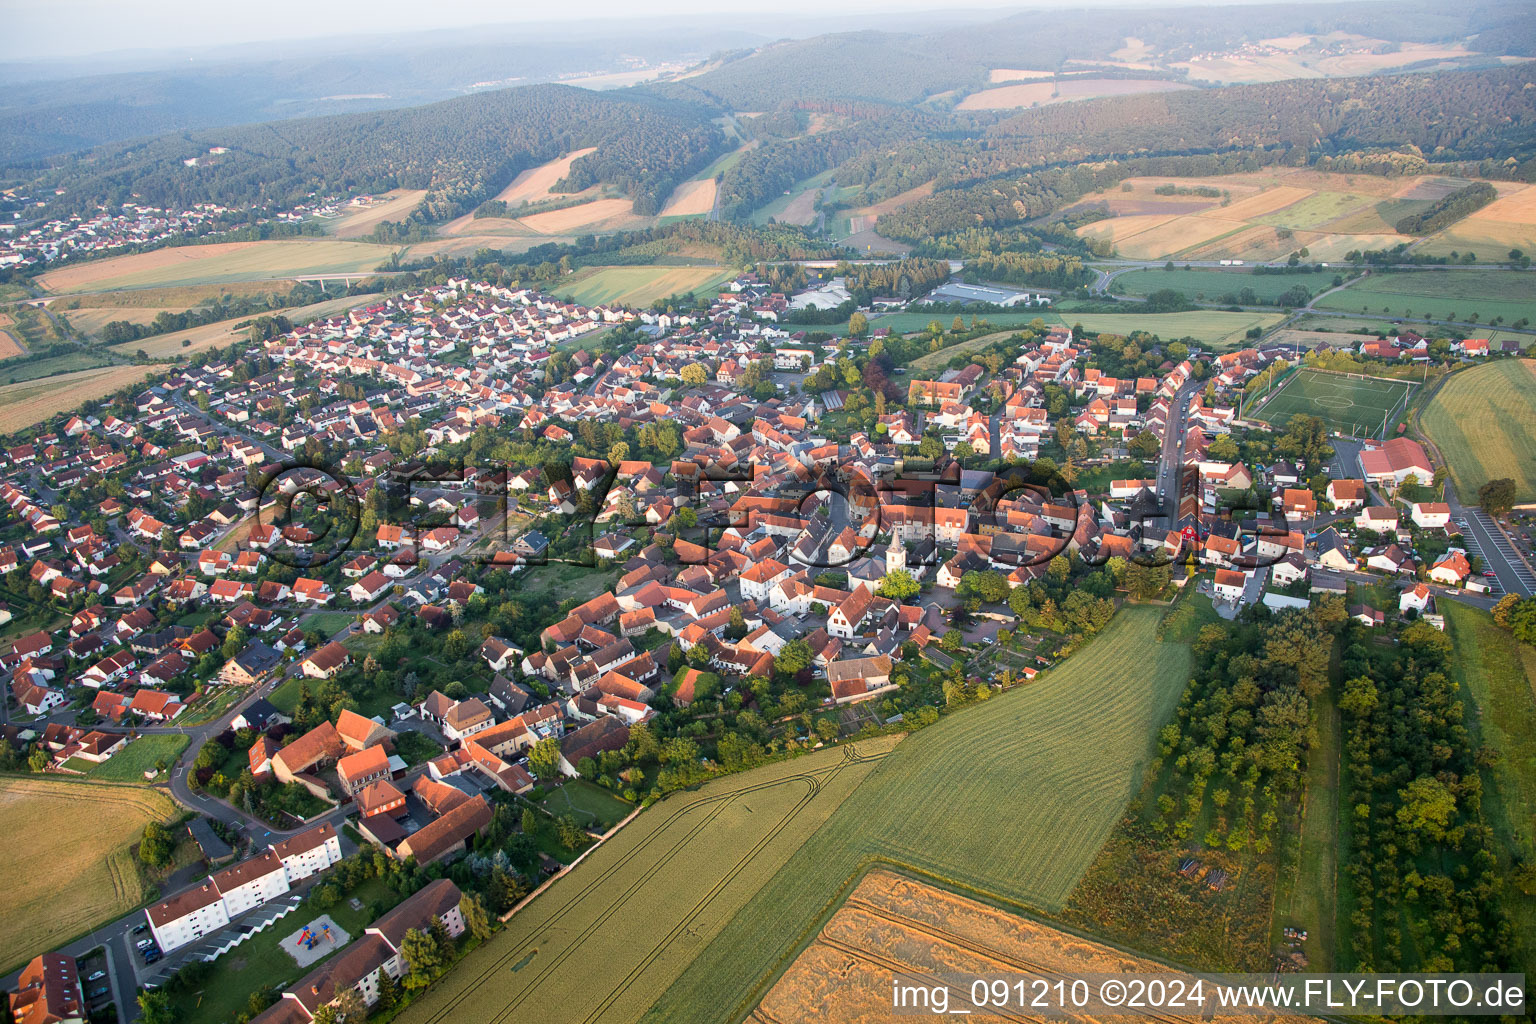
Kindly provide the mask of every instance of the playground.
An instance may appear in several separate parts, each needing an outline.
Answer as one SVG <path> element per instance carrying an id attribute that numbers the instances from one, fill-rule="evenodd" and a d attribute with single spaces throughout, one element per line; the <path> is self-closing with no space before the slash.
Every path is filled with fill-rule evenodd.
<path id="1" fill-rule="evenodd" d="M 300 968 L 307 967 L 344 946 L 350 941 L 350 937 L 327 913 L 285 937 L 281 946 L 296 962 Z"/>

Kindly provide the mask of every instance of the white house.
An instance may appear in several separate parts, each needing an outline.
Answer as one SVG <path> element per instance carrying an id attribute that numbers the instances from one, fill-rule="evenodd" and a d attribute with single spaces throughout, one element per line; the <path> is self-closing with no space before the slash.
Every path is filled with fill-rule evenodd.
<path id="1" fill-rule="evenodd" d="M 1413 522 L 1422 529 L 1443 529 L 1449 524 L 1451 512 L 1449 504 L 1441 502 L 1419 502 L 1412 505 L 1410 515 Z"/>

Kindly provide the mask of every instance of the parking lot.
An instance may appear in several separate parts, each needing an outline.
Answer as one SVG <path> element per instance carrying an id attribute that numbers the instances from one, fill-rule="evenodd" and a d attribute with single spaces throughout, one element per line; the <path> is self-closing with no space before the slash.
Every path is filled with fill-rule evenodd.
<path id="1" fill-rule="evenodd" d="M 1494 593 L 1510 592 L 1523 596 L 1536 595 L 1536 578 L 1495 522 L 1482 510 L 1471 508 L 1462 508 L 1461 515 L 1468 524 L 1462 535 L 1469 553 L 1477 555 L 1486 568 L 1496 573 L 1496 578 L 1490 578 L 1485 581 L 1495 588 Z"/>

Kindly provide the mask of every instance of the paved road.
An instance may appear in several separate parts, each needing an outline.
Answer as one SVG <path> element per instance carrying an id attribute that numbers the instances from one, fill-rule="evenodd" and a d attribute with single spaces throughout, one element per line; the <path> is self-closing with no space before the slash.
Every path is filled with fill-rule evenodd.
<path id="1" fill-rule="evenodd" d="M 1462 536 L 1469 553 L 1477 555 L 1486 569 L 1495 572 L 1499 591 L 1526 597 L 1536 595 L 1536 575 L 1519 555 L 1500 526 L 1486 513 L 1476 506 L 1463 506 L 1457 498 L 1454 485 L 1446 480 L 1445 493 L 1454 520 L 1465 523 Z"/>
<path id="2" fill-rule="evenodd" d="M 1200 390 L 1203 382 L 1192 377 L 1175 394 L 1170 404 L 1169 416 L 1158 465 L 1157 476 L 1158 495 L 1171 525 L 1177 523 L 1180 491 L 1179 482 L 1182 469 L 1182 446 L 1187 426 L 1190 399 Z"/>

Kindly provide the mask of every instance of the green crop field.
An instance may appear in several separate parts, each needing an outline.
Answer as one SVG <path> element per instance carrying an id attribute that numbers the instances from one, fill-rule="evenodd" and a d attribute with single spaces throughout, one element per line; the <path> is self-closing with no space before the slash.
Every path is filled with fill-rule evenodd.
<path id="1" fill-rule="evenodd" d="M 1320 191 L 1272 213 L 1252 217 L 1253 223 L 1304 230 L 1318 229 L 1323 225 L 1370 205 L 1370 198 L 1345 192 Z"/>
<path id="2" fill-rule="evenodd" d="M 1464 501 L 1474 501 L 1478 487 L 1492 478 L 1514 479 L 1518 501 L 1529 501 L 1536 497 L 1536 378 L 1531 360 L 1506 359 L 1463 370 L 1449 377 L 1420 416 L 1421 427 L 1444 456 L 1458 495 Z"/>
<path id="3" fill-rule="evenodd" d="M 1360 377 L 1303 367 L 1284 381 L 1279 388 L 1260 400 L 1260 404 L 1245 412 L 1246 418 L 1281 428 L 1295 413 L 1321 417 L 1331 430 L 1351 436 L 1381 437 L 1384 419 L 1390 411 L 1395 410 L 1413 387 L 1407 382 L 1370 377 Z"/>
<path id="4" fill-rule="evenodd" d="M 1236 349 L 1247 343 L 1246 332 L 1253 327 L 1268 328 L 1284 319 L 1281 313 L 1239 312 L 1200 310 L 1188 312 L 1153 314 L 1122 313 L 1100 314 L 1060 313 L 1061 318 L 1067 325 L 1080 325 L 1090 332 L 1128 335 L 1135 331 L 1143 331 L 1167 341 L 1190 338 L 1199 343 L 1221 349 Z"/>
<path id="5" fill-rule="evenodd" d="M 312 239 L 222 243 L 169 248 L 65 266 L 40 276 L 36 283 L 52 292 L 63 293 L 173 287 L 226 282 L 281 279 L 322 274 L 363 273 L 376 269 L 395 251 L 388 246 L 323 238 Z"/>
<path id="6" fill-rule="evenodd" d="M 648 810 L 588 856 L 586 861 L 515 915 L 506 928 L 476 950 L 396 1019 L 406 1024 L 472 1024 L 537 1015 L 547 1022 L 635 1021 L 742 907 L 793 855 L 886 756 L 895 739 L 881 738 L 853 746 L 833 748 L 719 780 L 696 791 L 675 794 Z M 706 1013 L 681 1019 L 715 1020 L 719 1014 Z"/>
<path id="7" fill-rule="evenodd" d="M 698 957 L 646 1017 L 653 1021 L 739 1020 L 870 863 L 894 863 L 959 889 L 1034 910 L 1057 911 L 1094 858 L 1137 788 L 1160 726 L 1169 718 L 1188 680 L 1190 660 L 1187 646 L 1157 641 L 1160 608 L 1123 607 L 1103 634 L 1040 681 L 949 717 L 905 740 L 723 931 L 701 946 Z"/>
<path id="8" fill-rule="evenodd" d="M 582 272 L 571 283 L 560 286 L 559 294 L 583 305 L 609 305 L 648 306 L 654 301 L 683 293 L 712 294 L 735 275 L 730 268 L 710 266 L 621 266 L 597 268 Z"/>
<path id="9" fill-rule="evenodd" d="M 1131 271 L 1115 278 L 1110 290 L 1117 294 L 1132 296 L 1145 296 L 1161 289 L 1174 289 L 1195 300 L 1217 302 L 1230 293 L 1234 295 L 1245 288 L 1251 289 L 1261 301 L 1272 301 L 1299 284 L 1315 295 L 1333 286 L 1333 281 L 1341 272 L 1332 269 L 1291 274 L 1256 274 L 1248 270 L 1227 270 L 1196 268 L 1177 268 L 1172 271 L 1157 269 Z"/>
<path id="10" fill-rule="evenodd" d="M 1407 316 L 1466 321 L 1474 314 L 1485 323 L 1500 317 L 1508 324 L 1523 319 L 1536 320 L 1536 273 L 1508 270 L 1476 269 L 1449 269 L 1391 273 L 1376 272 L 1321 300 L 1317 308 L 1354 312 L 1389 313 L 1394 316 Z"/>

